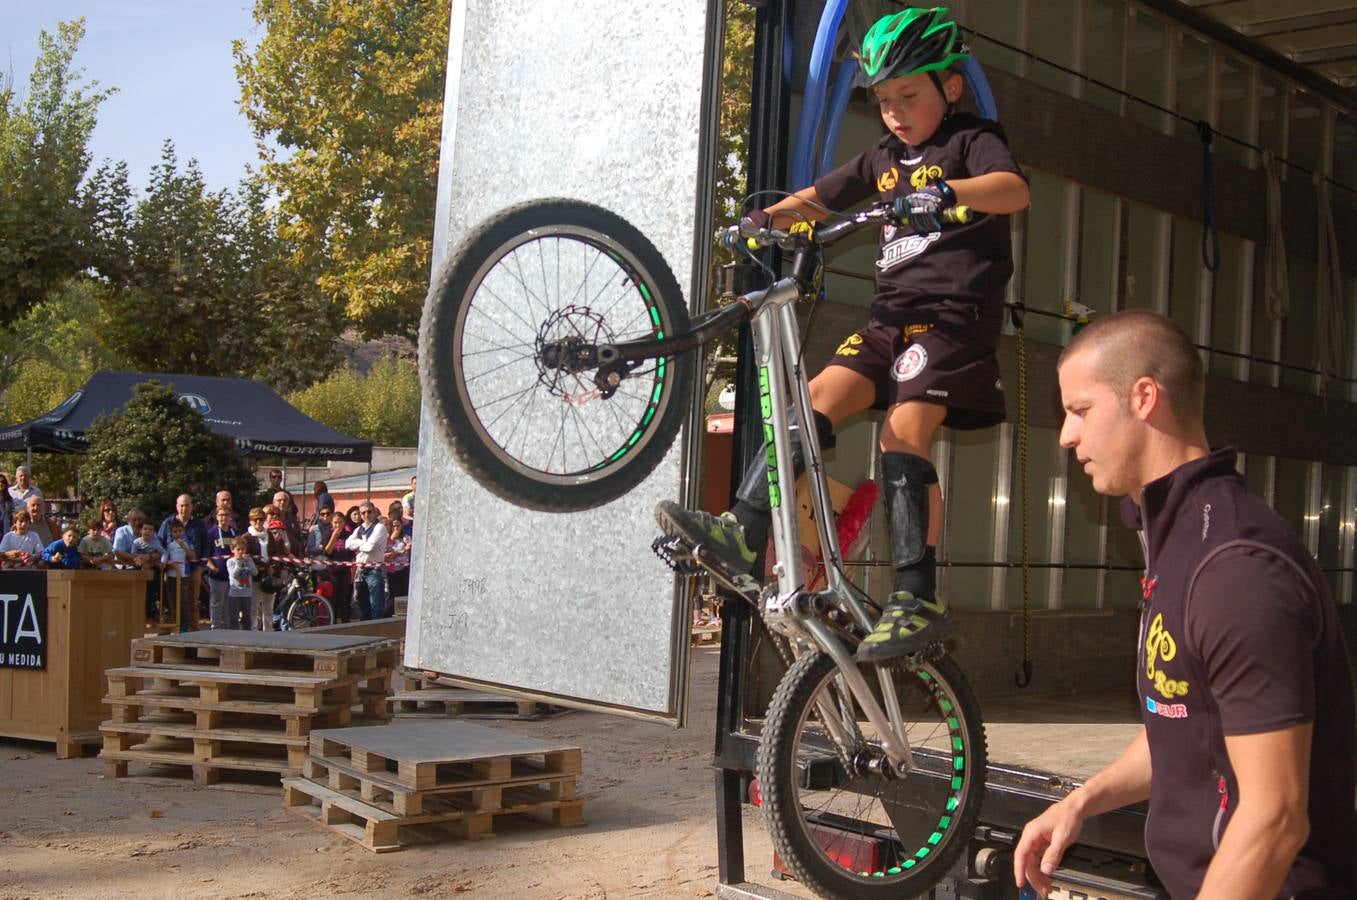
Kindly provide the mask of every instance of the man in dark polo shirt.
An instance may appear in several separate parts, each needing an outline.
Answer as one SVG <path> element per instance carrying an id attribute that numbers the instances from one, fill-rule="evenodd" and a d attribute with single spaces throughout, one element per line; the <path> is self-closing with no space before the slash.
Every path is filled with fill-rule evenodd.
<path id="1" fill-rule="evenodd" d="M 1354 809 L 1357 720 L 1350 663 L 1326 580 L 1295 533 L 1261 499 L 1248 492 L 1231 449 L 1210 452 L 1202 423 L 1204 377 L 1198 352 L 1173 321 L 1147 311 L 1128 311 L 1101 319 L 1081 331 L 1059 359 L 1059 379 L 1065 415 L 1061 436 L 1101 494 L 1123 497 L 1123 513 L 1140 531 L 1146 559 L 1136 681 L 1145 728 L 1116 761 L 1026 826 L 1014 854 L 1016 884 L 1030 883 L 1044 897 L 1052 874 L 1087 817 L 1149 798 L 1146 846 L 1155 872 L 1173 898 L 1357 897 L 1357 814 Z"/>

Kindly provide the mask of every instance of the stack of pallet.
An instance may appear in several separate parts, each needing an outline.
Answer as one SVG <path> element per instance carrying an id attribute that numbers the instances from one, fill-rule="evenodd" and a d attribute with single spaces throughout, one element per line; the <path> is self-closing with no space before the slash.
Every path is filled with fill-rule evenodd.
<path id="1" fill-rule="evenodd" d="M 108 694 L 104 701 L 111 709 L 111 718 L 100 726 L 107 774 L 113 778 L 128 775 L 128 763 L 190 767 L 196 784 L 212 784 L 230 770 L 294 775 L 301 771 L 314 728 L 346 726 L 357 721 L 383 722 L 391 675 L 399 660 L 399 640 L 375 637 L 279 632 L 206 631 L 133 640 L 131 666 L 107 670 Z"/>
<path id="2" fill-rule="evenodd" d="M 389 712 L 392 719 L 433 719 L 456 718 L 505 719 L 534 720 L 566 711 L 562 707 L 485 690 L 475 690 L 450 687 L 436 681 L 433 673 L 425 674 L 401 667 L 395 675 L 392 694 L 388 699 Z"/>
<path id="3" fill-rule="evenodd" d="M 459 721 L 397 722 L 381 727 L 322 730 L 311 733 L 311 753 L 305 760 L 304 777 L 284 779 L 284 805 L 375 852 L 395 851 L 415 842 L 436 840 L 449 834 L 473 840 L 493 836 L 493 821 L 502 816 L 547 812 L 556 826 L 582 825 L 583 800 L 576 796 L 576 779 L 581 771 L 581 750 L 576 746 L 519 736 Z"/>

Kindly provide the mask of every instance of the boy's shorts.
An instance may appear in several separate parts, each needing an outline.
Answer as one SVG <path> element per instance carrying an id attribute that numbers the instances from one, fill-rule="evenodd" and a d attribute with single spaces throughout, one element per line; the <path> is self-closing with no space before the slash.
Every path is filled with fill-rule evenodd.
<path id="1" fill-rule="evenodd" d="M 886 410 L 905 401 L 921 401 L 947 407 L 943 425 L 961 430 L 985 428 L 1005 420 L 1005 407 L 997 361 L 991 348 L 945 327 L 922 324 L 899 326 L 874 323 L 844 339 L 827 365 L 843 366 L 871 380 L 875 387 L 874 409 Z"/>

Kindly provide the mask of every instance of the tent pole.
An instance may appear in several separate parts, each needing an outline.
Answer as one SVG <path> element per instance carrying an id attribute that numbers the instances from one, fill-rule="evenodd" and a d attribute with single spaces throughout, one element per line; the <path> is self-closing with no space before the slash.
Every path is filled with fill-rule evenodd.
<path id="1" fill-rule="evenodd" d="M 304 521 L 307 496 L 307 465 L 304 461 L 302 469 L 301 505 L 297 513 L 300 521 Z"/>
<path id="2" fill-rule="evenodd" d="M 370 458 L 367 465 L 367 500 L 371 502 L 372 482 L 372 462 Z"/>

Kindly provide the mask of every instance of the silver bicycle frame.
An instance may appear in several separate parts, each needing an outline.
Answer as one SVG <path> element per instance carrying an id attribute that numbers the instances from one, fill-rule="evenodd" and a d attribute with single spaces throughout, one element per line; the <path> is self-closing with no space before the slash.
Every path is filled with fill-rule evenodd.
<path id="1" fill-rule="evenodd" d="M 794 304 L 801 296 L 796 280 L 785 277 L 768 288 L 763 297 L 749 296 L 755 309 L 751 325 L 759 385 L 763 436 L 775 452 L 770 464 L 769 488 L 777 586 L 766 595 L 763 612 L 769 627 L 790 638 L 795 649 L 799 641 L 829 655 L 837 665 L 839 687 L 846 688 L 882 739 L 887 758 L 900 774 L 913 769 L 913 761 L 889 670 L 877 670 L 885 709 L 878 704 L 847 646 L 823 621 L 798 609 L 797 600 L 805 589 L 795 492 L 796 488 L 788 417 L 789 405 L 794 411 L 806 465 L 806 474 L 827 577 L 827 592 L 861 629 L 869 632 L 875 624 L 855 586 L 845 577 L 833 509 L 814 421 L 807 376 L 802 366 L 800 337 Z M 817 706 L 824 725 L 842 749 L 855 744 L 856 724 L 825 702 Z"/>

